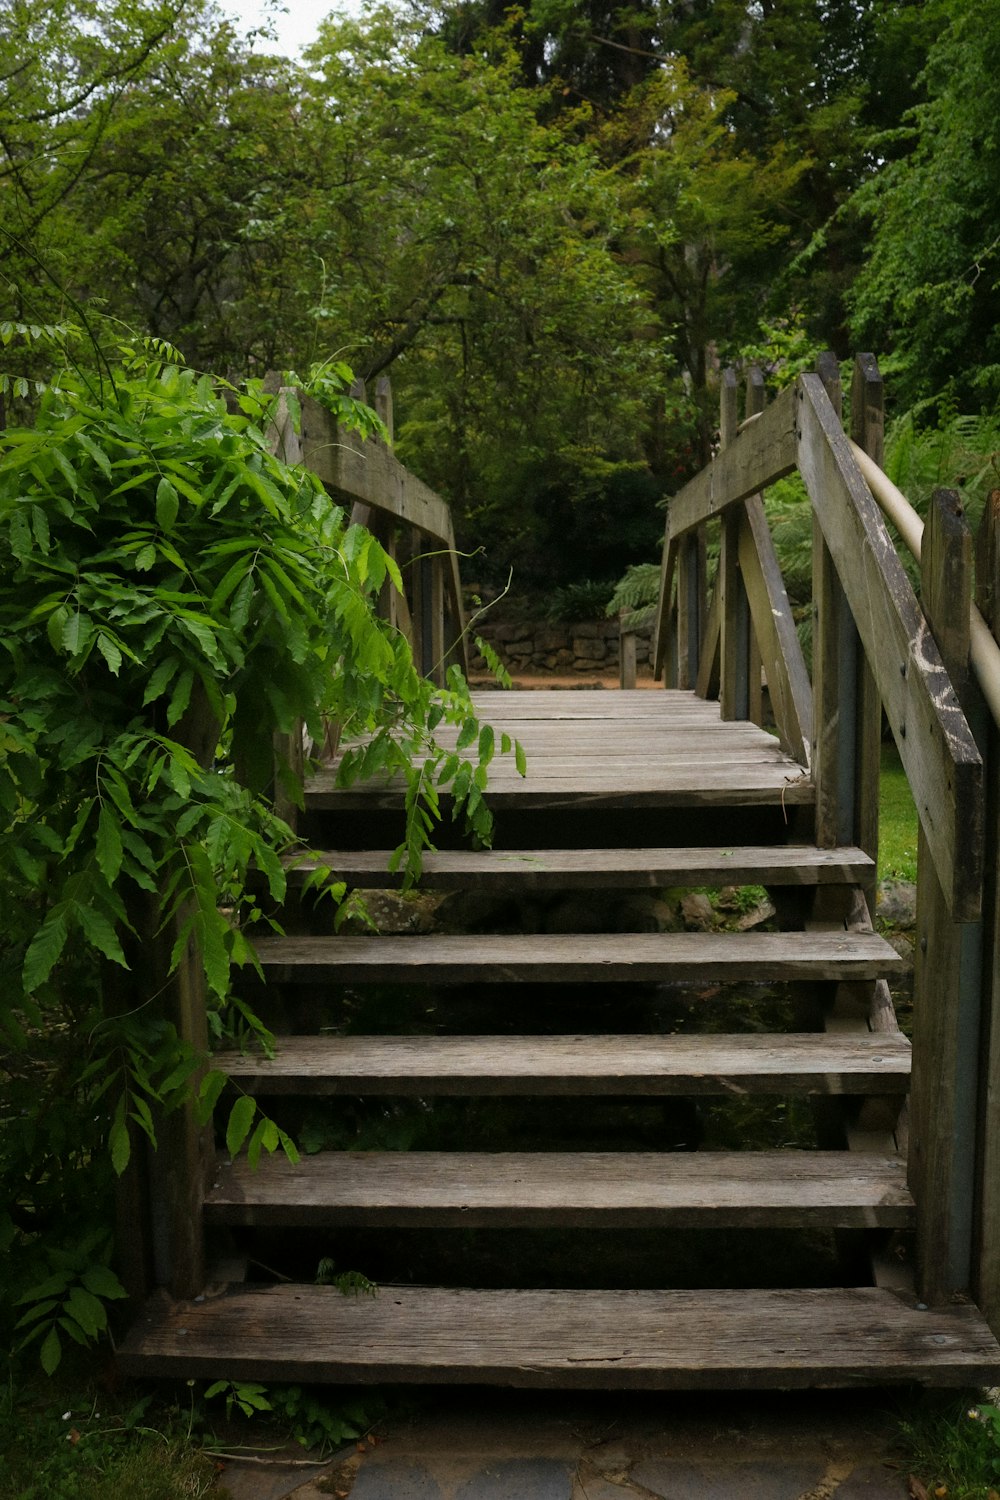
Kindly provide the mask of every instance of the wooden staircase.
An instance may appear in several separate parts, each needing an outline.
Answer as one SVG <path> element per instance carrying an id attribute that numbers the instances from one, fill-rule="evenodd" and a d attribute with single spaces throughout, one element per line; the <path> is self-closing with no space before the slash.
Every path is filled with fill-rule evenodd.
<path id="1" fill-rule="evenodd" d="M 120 1351 L 130 1374 L 353 1382 L 474 1382 L 524 1386 L 680 1388 L 917 1382 L 964 1385 L 997 1376 L 1000 1350 L 975 1306 L 960 1303 L 928 1310 L 907 1287 L 906 1267 L 886 1251 L 914 1226 L 904 1150 L 910 1045 L 896 1027 L 885 979 L 897 966 L 896 952 L 871 929 L 861 891 L 873 868 L 860 849 L 758 841 L 764 804 L 775 841 L 794 831 L 777 784 L 769 800 L 758 781 L 723 798 L 718 775 L 706 795 L 689 763 L 659 809 L 646 807 L 647 831 L 728 827 L 729 846 L 582 847 L 579 803 L 556 785 L 528 811 L 562 838 L 549 848 L 503 847 L 504 809 L 495 851 L 444 850 L 426 858 L 425 887 L 531 903 L 550 893 L 589 890 L 597 903 L 633 889 L 767 885 L 780 914 L 780 931 L 487 932 L 347 937 L 300 930 L 258 945 L 268 993 L 279 995 L 286 1029 L 274 1059 L 229 1052 L 218 1063 L 279 1119 L 347 1101 L 419 1101 L 426 1114 L 450 1100 L 478 1101 L 525 1131 L 545 1120 L 531 1150 L 463 1137 L 465 1115 L 445 1150 L 318 1150 L 293 1166 L 275 1154 L 254 1170 L 221 1155 L 205 1200 L 205 1226 L 259 1280 L 226 1283 L 194 1302 L 151 1301 Z M 659 1119 L 678 1109 L 695 1147 L 699 1108 L 768 1097 L 815 1105 L 814 1147 L 682 1150 Z M 311 795 L 313 838 L 332 820 L 343 846 L 315 857 L 354 887 L 389 887 L 388 852 L 361 848 L 370 824 L 363 805 L 320 785 Z M 789 985 L 813 1028 L 767 1033 L 715 1021 L 729 992 L 745 986 Z M 822 1235 L 841 1257 L 841 1282 L 783 1286 L 782 1245 L 788 1235 Z M 331 1249 L 340 1271 L 356 1243 L 376 1248 L 375 1298 L 308 1283 L 301 1265 Z M 690 1242 L 682 1285 L 635 1285 L 633 1249 L 647 1233 L 654 1247 Z M 374 983 L 395 997 L 380 1013 L 416 1017 L 414 1028 L 361 1027 L 337 1004 Z M 641 1029 L 633 996 L 685 996 L 685 1028 Z M 478 1283 L 477 1245 L 499 1235 L 492 1275 L 517 1234 L 504 1285 Z M 764 1248 L 750 1263 L 775 1255 L 774 1285 L 747 1285 L 746 1246 L 758 1235 Z M 408 1251 L 416 1237 L 426 1244 L 418 1268 L 446 1247 L 442 1285 L 426 1286 Z M 642 1150 L 623 1145 L 618 1115 L 633 1110 L 651 1138 Z M 568 1149 L 559 1122 L 564 1108 L 583 1120 L 586 1149 Z M 588 1284 L 587 1244 L 603 1243 L 594 1276 L 617 1264 L 617 1285 Z M 550 1236 L 548 1260 L 535 1265 L 527 1248 L 537 1230 Z M 711 1285 L 697 1284 L 698 1245 L 710 1246 Z M 571 1246 L 572 1274 L 536 1284 L 560 1265 L 561 1246 Z M 635 815 L 635 787 L 617 796 L 622 818 Z M 617 801 L 610 789 L 600 799 L 613 831 Z M 811 814 L 806 788 L 796 785 L 796 802 Z M 609 1141 L 592 1148 L 607 1122 Z"/>

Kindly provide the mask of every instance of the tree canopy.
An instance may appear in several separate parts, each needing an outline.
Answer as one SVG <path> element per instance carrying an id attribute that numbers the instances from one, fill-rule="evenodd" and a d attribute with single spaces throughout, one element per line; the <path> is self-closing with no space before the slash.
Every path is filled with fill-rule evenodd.
<path id="1" fill-rule="evenodd" d="M 365 377 L 392 372 L 400 454 L 453 503 L 463 544 L 488 551 L 474 572 L 549 585 L 588 574 L 610 576 L 649 551 L 659 527 L 654 502 L 706 459 L 713 437 L 713 384 L 720 361 L 792 336 L 845 354 L 858 339 L 898 362 L 907 401 L 933 400 L 946 385 L 987 406 L 997 397 L 995 76 L 990 61 L 998 27 L 990 7 L 949 0 L 649 0 L 568 4 L 563 0 L 410 0 L 368 6 L 357 20 L 331 14 L 302 64 L 271 55 L 266 35 L 243 36 L 205 0 L 18 0 L 0 44 L 0 321 L 43 325 L 97 310 L 176 345 L 196 368 L 235 375 L 296 368 L 341 351 Z M 31 359 L 7 373 L 31 381 Z"/>

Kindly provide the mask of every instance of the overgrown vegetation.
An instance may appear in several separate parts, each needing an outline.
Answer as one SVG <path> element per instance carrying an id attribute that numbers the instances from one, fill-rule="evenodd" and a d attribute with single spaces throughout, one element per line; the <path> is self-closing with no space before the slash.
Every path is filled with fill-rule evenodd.
<path id="1" fill-rule="evenodd" d="M 448 785 L 476 837 L 488 841 L 491 821 L 482 796 L 495 746 L 492 729 L 480 725 L 457 669 L 441 691 L 416 673 L 407 641 L 376 616 L 375 603 L 386 576 L 399 586 L 395 565 L 367 531 L 349 525 L 312 473 L 287 467 L 269 451 L 270 402 L 255 385 L 225 392 L 170 358 L 121 345 L 90 350 L 92 366 L 62 369 L 43 392 L 36 423 L 0 434 L 0 884 L 6 920 L 0 952 L 0 1031 L 4 1087 L 0 1158 L 4 1333 L 18 1345 L 37 1344 L 46 1370 L 56 1367 L 66 1338 L 86 1345 L 107 1328 L 106 1303 L 123 1295 L 110 1263 L 111 1191 L 139 1138 L 156 1143 L 159 1120 L 187 1098 L 204 1065 L 204 1040 L 181 1033 L 164 978 L 192 959 L 204 970 L 214 1035 L 244 1029 L 267 1045 L 267 1031 L 231 987 L 231 971 L 255 963 L 252 934 L 269 923 L 250 871 L 265 876 L 270 902 L 280 903 L 286 881 L 278 856 L 292 836 L 273 810 L 274 736 L 302 723 L 319 744 L 327 715 L 366 742 L 343 757 L 344 780 L 393 770 L 406 779 L 407 835 L 398 855 L 414 873 L 435 823 L 440 788 Z M 296 1153 L 292 1140 L 250 1100 L 240 1095 L 228 1116 L 227 1149 Z M 200 1082 L 201 1111 L 208 1118 L 225 1080 L 214 1070 Z M 459 724 L 458 751 L 446 755 L 433 741 L 441 721 Z M 340 415 L 365 428 L 374 418 L 340 391 Z M 27 330 L 26 337 L 74 352 L 66 333 Z M 287 793 L 300 800 L 301 786 L 287 763 L 277 768 Z"/>

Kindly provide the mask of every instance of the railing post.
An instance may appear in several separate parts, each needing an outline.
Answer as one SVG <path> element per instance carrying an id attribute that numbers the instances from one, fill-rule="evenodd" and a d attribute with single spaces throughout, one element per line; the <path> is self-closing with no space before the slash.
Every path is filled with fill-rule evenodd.
<path id="1" fill-rule="evenodd" d="M 813 518 L 813 693 L 812 768 L 816 791 L 816 842 L 823 847 L 857 842 L 857 800 L 859 715 L 858 708 L 859 666 L 863 658 L 853 619 L 819 523 Z M 823 354 L 817 362 L 817 371 L 837 416 L 841 416 L 842 398 L 839 368 L 833 354 Z"/>
<path id="2" fill-rule="evenodd" d="M 749 713 L 749 651 L 751 630 L 748 604 L 739 566 L 739 537 L 741 506 L 732 506 L 722 515 L 719 570 L 720 606 L 720 709 L 723 720 L 746 719 Z M 724 448 L 735 439 L 738 428 L 738 389 L 735 371 L 727 368 L 722 376 L 720 422 L 720 446 Z"/>
<path id="3" fill-rule="evenodd" d="M 620 689 L 635 689 L 637 680 L 637 651 L 635 630 L 624 629 L 624 622 L 630 612 L 623 607 L 619 612 L 619 667 Z"/>
<path id="4" fill-rule="evenodd" d="M 748 654 L 747 667 L 748 689 L 748 718 L 759 726 L 763 725 L 762 666 L 760 646 L 753 623 L 745 575 L 741 569 L 741 583 L 744 596 L 747 600 L 748 624 Z M 748 419 L 763 412 L 766 402 L 766 388 L 762 371 L 754 365 L 748 372 L 746 385 L 745 416 Z M 741 529 L 746 523 L 745 517 L 741 516 Z M 739 509 L 744 512 L 747 506 L 741 505 Z"/>
<path id="5" fill-rule="evenodd" d="M 879 792 L 881 753 L 882 705 L 871 667 L 859 642 L 857 682 L 857 724 L 855 770 L 855 841 L 877 864 L 879 821 Z M 884 389 L 876 358 L 870 353 L 861 353 L 855 359 L 851 387 L 850 432 L 854 441 L 882 468 L 884 459 Z M 877 897 L 877 875 L 873 873 L 871 879 L 863 888 L 873 916 Z"/>
<path id="6" fill-rule="evenodd" d="M 919 1294 L 927 1303 L 938 1303 L 970 1287 L 972 1280 L 972 1242 L 979 1079 L 979 1035 L 982 971 L 982 923 L 956 923 L 952 918 L 922 827 L 918 839 L 918 884 L 914 995 L 914 1035 L 908 1179 L 917 1207 L 917 1273 Z M 921 573 L 923 609 L 952 682 L 962 691 L 969 681 L 970 610 L 972 594 L 972 540 L 957 493 L 941 490 L 934 493 L 923 541 Z"/>
<path id="7" fill-rule="evenodd" d="M 1000 731 L 990 716 L 979 744 L 987 764 L 985 824 L 984 943 L 982 1032 L 980 1053 L 982 1065 L 979 1131 L 978 1193 L 973 1252 L 973 1290 L 979 1305 L 995 1333 L 1000 1329 Z M 977 541 L 977 603 L 995 637 L 1000 629 L 1000 489 L 995 489 L 987 499 Z"/>

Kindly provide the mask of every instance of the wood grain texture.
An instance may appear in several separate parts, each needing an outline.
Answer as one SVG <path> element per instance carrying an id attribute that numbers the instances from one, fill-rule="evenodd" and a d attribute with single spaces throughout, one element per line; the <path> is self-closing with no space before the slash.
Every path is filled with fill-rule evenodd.
<path id="1" fill-rule="evenodd" d="M 527 777 L 518 776 L 512 756 L 498 756 L 491 765 L 487 799 L 496 810 L 550 806 L 642 807 L 810 804 L 814 790 L 803 768 L 784 752 L 775 737 L 746 722 L 723 723 L 717 705 L 682 691 L 545 691 L 479 692 L 474 697 L 478 713 L 495 728 L 498 742 L 503 732 L 522 741 L 527 757 Z M 305 792 L 310 811 L 400 806 L 403 786 L 382 780 L 341 789 L 335 765 L 311 778 Z M 442 725 L 437 732 L 442 745 L 452 746 L 458 730 Z"/>
<path id="2" fill-rule="evenodd" d="M 491 983 L 518 981 L 592 984 L 615 981 L 708 982 L 738 979 L 817 980 L 881 977 L 896 972 L 901 965 L 897 953 L 877 934 L 753 932 L 742 934 L 689 933 L 457 935 L 342 937 L 287 936 L 259 940 L 255 945 L 267 982 L 452 982 Z"/>
<path id="3" fill-rule="evenodd" d="M 739 534 L 739 558 L 755 636 L 759 645 L 773 713 L 782 747 L 798 764 L 808 767 L 812 726 L 812 690 L 789 601 L 760 496 L 753 496 L 746 503 Z"/>
<path id="4" fill-rule="evenodd" d="M 599 1152 L 477 1153 L 472 1152 L 324 1152 L 290 1163 L 280 1156 L 264 1157 L 253 1171 L 244 1158 L 222 1162 L 204 1203 L 206 1220 L 218 1224 L 290 1226 L 595 1228 L 802 1227 L 903 1228 L 912 1226 L 913 1204 L 906 1186 L 904 1162 L 895 1157 L 820 1151 L 667 1153 Z"/>
<path id="5" fill-rule="evenodd" d="M 906 1092 L 910 1070 L 910 1046 L 903 1034 L 838 1036 L 803 1033 L 779 1035 L 747 1034 L 730 1035 L 426 1036 L 278 1036 L 274 1058 L 264 1058 L 232 1051 L 216 1054 L 212 1061 L 252 1095 L 414 1094 L 419 1095 L 604 1095 L 619 1096 L 788 1094 L 847 1095 Z"/>
<path id="6" fill-rule="evenodd" d="M 799 446 L 800 467 L 872 669 L 916 802 L 918 814 L 956 920 L 973 920 L 981 906 L 983 786 L 981 759 L 936 645 L 871 494 L 862 479 L 818 377 L 806 375 L 799 380 L 801 439 Z"/>
<path id="7" fill-rule="evenodd" d="M 484 1291 L 461 1289 L 383 1287 L 376 1298 L 344 1297 L 336 1288 L 279 1286 L 238 1291 L 199 1303 L 150 1303 L 119 1350 L 117 1364 L 126 1377 L 217 1377 L 274 1381 L 475 1383 L 530 1387 L 704 1389 L 925 1382 L 936 1385 L 986 1385 L 1000 1379 L 1000 1349 L 977 1310 L 968 1305 L 923 1312 L 898 1294 L 871 1288 L 825 1290 L 621 1291 Z"/>
<path id="8" fill-rule="evenodd" d="M 713 847 L 631 848 L 452 851 L 433 852 L 423 857 L 421 886 L 439 889 L 514 889 L 535 890 L 616 888 L 631 889 L 692 885 L 741 885 L 805 886 L 832 883 L 854 884 L 870 877 L 874 863 L 858 848 L 821 849 L 806 845 L 738 846 L 731 848 Z M 284 863 L 289 884 L 295 887 L 318 868 L 325 868 L 353 886 L 376 888 L 399 886 L 403 873 L 388 871 L 392 850 L 350 851 L 326 850 L 286 856 Z"/>
<path id="9" fill-rule="evenodd" d="M 751 423 L 723 448 L 711 464 L 685 486 L 669 503 L 668 515 L 669 535 L 675 538 L 722 512 L 727 506 L 759 492 L 796 467 L 796 406 L 794 388 L 789 387 Z"/>

